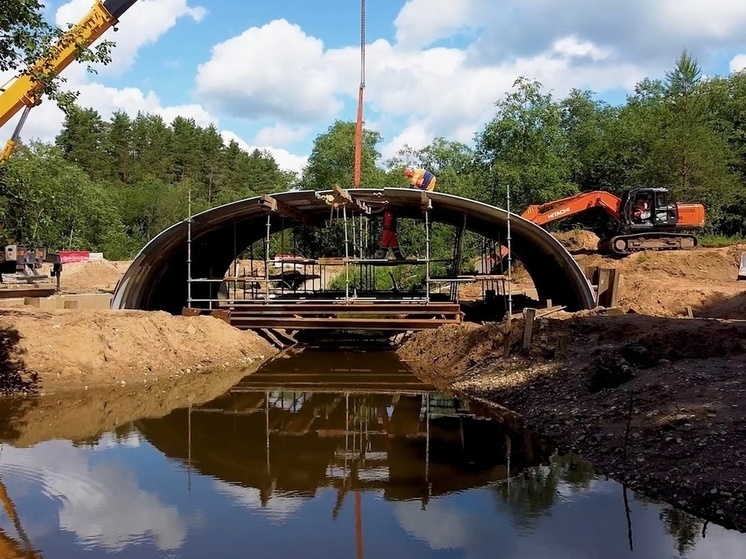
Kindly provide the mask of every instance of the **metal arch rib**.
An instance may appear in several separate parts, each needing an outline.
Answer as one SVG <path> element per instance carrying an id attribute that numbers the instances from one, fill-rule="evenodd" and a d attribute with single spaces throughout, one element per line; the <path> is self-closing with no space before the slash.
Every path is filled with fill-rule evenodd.
<path id="1" fill-rule="evenodd" d="M 112 307 L 151 310 L 163 310 L 178 314 L 186 303 L 186 220 L 173 225 L 155 237 L 142 249 L 115 288 Z M 570 310 L 593 308 L 594 303 L 593 290 L 579 265 L 564 247 L 547 231 L 515 214 L 511 214 L 512 252 L 523 264 L 534 282 L 540 297 L 565 306 Z M 234 222 L 237 233 L 237 248 L 239 252 L 251 243 L 262 238 L 266 230 L 266 210 L 260 203 L 261 197 L 252 197 L 208 210 L 193 216 L 192 266 L 194 277 L 220 277 L 236 256 L 233 249 Z M 431 221 L 460 225 L 467 214 L 467 229 L 493 239 L 504 238 L 508 214 L 506 210 L 477 201 L 445 193 L 428 192 L 427 196 L 432 206 Z M 397 206 L 403 217 L 422 219 L 422 191 L 400 187 L 381 189 L 352 189 L 348 191 L 354 199 L 366 202 L 386 199 Z M 318 195 L 332 192 L 290 191 L 271 195 L 275 199 L 308 215 L 328 216 L 328 206 Z M 277 220 L 273 230 L 279 230 L 282 220 L 287 228 L 294 224 L 290 219 Z"/>

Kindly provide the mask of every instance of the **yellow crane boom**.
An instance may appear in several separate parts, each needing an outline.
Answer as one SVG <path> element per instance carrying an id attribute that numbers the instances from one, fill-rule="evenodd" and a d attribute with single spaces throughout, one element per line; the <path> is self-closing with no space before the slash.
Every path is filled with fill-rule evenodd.
<path id="1" fill-rule="evenodd" d="M 94 6 L 82 19 L 65 33 L 50 56 L 36 62 L 32 70 L 21 74 L 0 91 L 0 128 L 4 125 L 23 108 L 24 112 L 11 137 L 0 155 L 0 161 L 3 161 L 12 155 L 24 124 L 31 108 L 39 104 L 43 93 L 43 84 L 33 76 L 39 72 L 57 75 L 76 59 L 79 49 L 87 48 L 109 29 L 117 24 L 120 16 L 130 8 L 138 0 L 95 0 Z"/>

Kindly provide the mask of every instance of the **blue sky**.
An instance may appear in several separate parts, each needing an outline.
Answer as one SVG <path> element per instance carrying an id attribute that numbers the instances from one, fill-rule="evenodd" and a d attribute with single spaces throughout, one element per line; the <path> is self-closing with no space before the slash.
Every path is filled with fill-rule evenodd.
<path id="1" fill-rule="evenodd" d="M 385 137 L 380 150 L 388 158 L 405 144 L 419 148 L 438 136 L 469 142 L 494 113 L 494 104 L 521 74 L 539 80 L 561 97 L 572 87 L 595 90 L 600 98 L 619 103 L 642 77 L 661 77 L 684 47 L 691 50 L 709 76 L 746 67 L 746 4 L 740 0 L 712 0 L 706 4 L 698 0 L 630 0 L 613 5 L 604 0 L 582 0 L 571 3 L 554 0 L 376 0 L 367 4 L 368 74 L 366 94 L 366 123 Z M 245 148 L 266 147 L 285 168 L 300 170 L 316 136 L 337 119 L 354 119 L 359 69 L 359 3 L 347 0 L 249 2 L 236 0 L 140 0 L 122 18 L 119 32 L 104 36 L 117 42 L 111 65 L 90 76 L 79 67 L 69 67 L 65 74 L 71 88 L 81 92 L 80 103 L 97 109 L 107 119 L 114 110 L 158 112 L 168 120 L 179 114 L 194 118 L 199 124 L 215 123 L 226 139 L 237 139 Z M 23 137 L 53 140 L 63 117 L 51 102 L 33 110 Z M 49 17 L 60 23 L 77 20 L 91 7 L 93 0 L 49 1 Z M 12 122 L 1 131 L 10 136 Z"/>

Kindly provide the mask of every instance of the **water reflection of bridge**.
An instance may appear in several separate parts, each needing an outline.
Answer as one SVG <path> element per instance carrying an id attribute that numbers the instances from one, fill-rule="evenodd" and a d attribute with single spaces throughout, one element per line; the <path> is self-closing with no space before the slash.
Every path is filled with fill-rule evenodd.
<path id="1" fill-rule="evenodd" d="M 378 355 L 375 359 L 390 359 L 395 366 L 365 369 L 360 363 L 371 359 L 370 354 L 347 354 L 347 365 L 328 367 L 324 374 L 296 371 L 281 360 L 244 379 L 226 394 L 206 404 L 173 412 L 163 419 L 140 421 L 140 428 L 150 442 L 171 457 L 184 461 L 189 468 L 232 484 L 259 489 L 263 505 L 276 495 L 313 497 L 320 488 L 338 489 L 338 508 L 348 490 L 381 490 L 386 500 L 423 499 L 423 506 L 430 496 L 458 491 L 507 478 L 508 473 L 546 458 L 548 452 L 532 434 L 511 432 L 485 408 L 436 391 L 434 387 L 418 381 L 393 357 Z M 360 369 L 351 376 L 349 368 Z M 317 354 L 319 360 L 330 354 Z"/>

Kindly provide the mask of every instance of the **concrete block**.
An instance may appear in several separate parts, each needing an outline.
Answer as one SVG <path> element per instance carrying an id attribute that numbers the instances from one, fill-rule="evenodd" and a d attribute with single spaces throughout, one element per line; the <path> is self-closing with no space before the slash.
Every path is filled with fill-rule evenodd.
<path id="1" fill-rule="evenodd" d="M 79 310 L 105 310 L 110 308 L 111 302 L 113 295 L 106 293 L 92 293 L 90 294 L 85 294 L 65 295 L 60 298 L 66 303 L 73 303 L 77 306 L 71 307 L 64 306 L 63 308 L 76 308 Z"/>
<path id="2" fill-rule="evenodd" d="M 742 253 L 741 260 L 738 275 L 737 280 L 746 280 L 746 253 Z"/>

